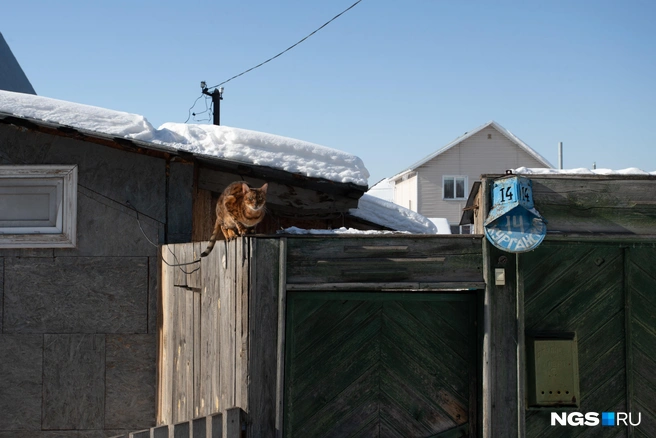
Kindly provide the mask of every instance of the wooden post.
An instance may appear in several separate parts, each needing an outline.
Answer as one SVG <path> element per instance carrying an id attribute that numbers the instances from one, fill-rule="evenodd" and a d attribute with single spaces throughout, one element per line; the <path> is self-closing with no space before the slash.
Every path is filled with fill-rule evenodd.
<path id="1" fill-rule="evenodd" d="M 237 407 L 225 410 L 223 425 L 223 438 L 241 438 L 242 426 L 242 410 Z"/>
<path id="2" fill-rule="evenodd" d="M 483 243 L 484 271 L 486 286 L 484 304 L 483 377 L 483 406 L 482 436 L 486 438 L 505 436 L 523 436 L 522 428 L 524 411 L 520 409 L 519 367 L 520 363 L 520 325 L 517 320 L 523 319 L 523 304 L 519 303 L 517 283 L 516 255 L 499 250 L 485 239 Z M 489 211 L 489 191 L 492 181 L 484 179 L 482 199 L 484 215 Z M 498 284 L 495 280 L 495 269 L 503 269 L 505 276 L 505 285 Z"/>

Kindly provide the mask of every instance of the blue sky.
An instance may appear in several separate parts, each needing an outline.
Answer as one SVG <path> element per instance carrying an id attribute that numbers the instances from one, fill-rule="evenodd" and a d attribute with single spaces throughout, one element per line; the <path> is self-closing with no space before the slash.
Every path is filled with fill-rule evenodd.
<path id="1" fill-rule="evenodd" d="M 365 0 L 300 45 L 270 63 L 224 85 L 221 120 L 224 125 L 285 135 L 346 151 L 362 157 L 371 174 L 370 184 L 399 172 L 464 133 L 494 119 L 556 165 L 558 141 L 564 142 L 564 168 L 591 167 L 618 169 L 637 167 L 647 171 L 656 171 L 656 136 L 651 134 L 656 116 L 656 3 L 652 0 L 563 0 L 521 1 Z M 213 86 L 279 53 L 352 4 L 356 0 L 308 1 L 223 1 L 115 0 L 111 1 L 27 0 L 3 3 L 0 30 L 39 95 L 144 115 L 156 127 L 165 122 L 185 122 L 190 105 L 200 96 L 200 80 Z M 199 113 L 205 109 L 205 100 L 200 98 L 194 110 Z"/>

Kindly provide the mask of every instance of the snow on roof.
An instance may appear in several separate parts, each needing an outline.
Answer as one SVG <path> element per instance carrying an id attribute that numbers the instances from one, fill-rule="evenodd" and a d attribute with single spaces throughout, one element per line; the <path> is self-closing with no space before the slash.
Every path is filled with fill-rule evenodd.
<path id="1" fill-rule="evenodd" d="M 390 234 L 412 234 L 406 231 L 373 230 L 362 230 L 342 227 L 337 229 L 332 229 L 328 230 L 324 229 L 303 229 L 296 227 L 290 227 L 276 232 L 280 234 L 325 235 L 361 234 L 367 235 Z"/>
<path id="2" fill-rule="evenodd" d="M 369 173 L 360 158 L 344 152 L 304 141 L 271 134 L 224 126 L 165 123 L 156 130 L 144 116 L 37 96 L 0 90 L 0 111 L 11 115 L 69 126 L 81 130 L 157 144 L 212 157 L 279 169 L 292 173 L 298 173 L 309 177 L 320 178 L 342 183 L 351 183 L 366 187 Z"/>
<path id="3" fill-rule="evenodd" d="M 429 218 L 429 220 L 434 223 L 437 229 L 436 235 L 437 234 L 452 234 L 450 226 L 448 220 L 445 218 Z"/>
<path id="4" fill-rule="evenodd" d="M 469 138 L 486 128 L 491 126 L 507 138 L 547 167 L 553 167 L 549 161 L 508 130 L 494 121 L 490 121 L 468 132 L 467 132 L 435 152 L 415 163 L 405 170 L 390 178 L 391 179 L 396 179 L 404 174 L 421 166 L 439 155 L 440 155 Z"/>
<path id="5" fill-rule="evenodd" d="M 602 169 L 588 169 L 584 168 L 568 169 L 531 168 L 521 167 L 513 170 L 513 174 L 532 175 L 635 175 L 656 176 L 656 171 L 651 172 L 647 172 L 637 168 L 629 168 L 620 170 Z"/>
<path id="6" fill-rule="evenodd" d="M 417 234 L 436 234 L 437 228 L 432 222 L 420 214 L 388 201 L 366 194 L 359 199 L 358 208 L 349 210 L 350 214 L 365 220 L 399 231 L 405 231 Z"/>
<path id="7" fill-rule="evenodd" d="M 384 200 L 386 201 L 393 202 L 394 194 L 394 190 L 391 184 L 389 179 L 385 178 L 377 183 L 370 187 L 366 194 L 368 194 Z"/>

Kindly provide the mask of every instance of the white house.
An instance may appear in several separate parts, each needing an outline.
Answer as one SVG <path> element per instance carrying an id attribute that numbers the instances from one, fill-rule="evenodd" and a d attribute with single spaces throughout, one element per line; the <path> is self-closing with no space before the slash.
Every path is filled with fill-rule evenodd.
<path id="1" fill-rule="evenodd" d="M 394 188 L 394 202 L 429 218 L 438 217 L 447 219 L 453 233 L 469 233 L 469 226 L 462 227 L 458 225 L 472 185 L 479 180 L 482 174 L 502 173 L 506 170 L 520 167 L 543 168 L 554 168 L 549 162 L 512 133 L 493 120 L 471 131 L 466 133 L 432 154 L 415 163 L 407 169 L 389 179 Z"/>

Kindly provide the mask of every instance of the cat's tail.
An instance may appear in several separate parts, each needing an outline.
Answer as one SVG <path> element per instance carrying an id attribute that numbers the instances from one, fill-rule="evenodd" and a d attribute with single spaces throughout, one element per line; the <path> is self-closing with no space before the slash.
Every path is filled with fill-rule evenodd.
<path id="1" fill-rule="evenodd" d="M 201 253 L 201 257 L 206 257 L 213 249 L 215 245 L 216 241 L 218 237 L 218 233 L 221 232 L 220 227 L 217 227 L 211 237 L 208 245 L 206 249 Z"/>

